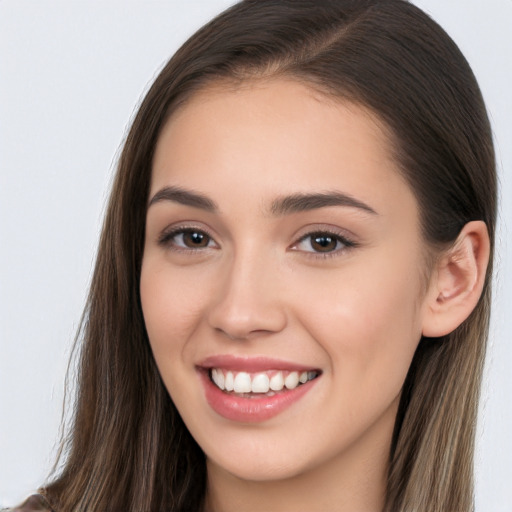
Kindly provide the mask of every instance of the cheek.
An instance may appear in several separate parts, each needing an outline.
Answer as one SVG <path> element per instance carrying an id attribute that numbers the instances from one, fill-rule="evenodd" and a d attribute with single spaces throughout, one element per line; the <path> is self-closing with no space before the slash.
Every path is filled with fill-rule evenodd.
<path id="1" fill-rule="evenodd" d="M 322 346 L 330 359 L 330 369 L 335 379 L 343 382 L 341 389 L 349 389 L 356 385 L 370 397 L 386 393 L 393 398 L 399 393 L 421 335 L 421 309 L 420 305 L 421 277 L 415 259 L 397 258 L 392 259 L 392 264 L 382 265 L 380 261 L 391 261 L 383 255 L 347 266 L 351 271 L 340 270 L 310 284 L 308 298 L 299 301 L 301 312 L 297 315 L 305 319 L 304 323 L 318 344 Z"/>
<path id="2" fill-rule="evenodd" d="M 171 272 L 165 263 L 154 262 L 149 258 L 143 261 L 141 276 L 140 288 L 142 309 L 149 339 L 157 364 L 160 368 L 164 364 L 171 364 L 177 360 L 176 355 L 183 352 L 187 345 L 187 341 L 196 327 L 201 316 L 208 293 L 203 289 L 198 293 L 198 283 L 202 281 L 199 275 L 193 279 L 184 271 L 179 270 Z"/>

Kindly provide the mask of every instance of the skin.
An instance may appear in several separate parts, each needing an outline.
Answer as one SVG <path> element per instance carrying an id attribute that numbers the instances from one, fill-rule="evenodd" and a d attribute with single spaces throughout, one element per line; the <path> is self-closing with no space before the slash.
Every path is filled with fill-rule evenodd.
<path id="1" fill-rule="evenodd" d="M 162 378 L 186 425 L 207 456 L 208 477 L 207 508 L 214 511 L 377 511 L 382 508 L 391 438 L 401 389 L 429 312 L 425 270 L 425 246 L 420 233 L 417 204 L 412 193 L 397 171 L 386 132 L 375 116 L 358 105 L 328 99 L 294 81 L 283 79 L 250 83 L 237 88 L 213 87 L 198 93 L 169 119 L 160 136 L 154 158 L 150 198 L 166 187 L 179 187 L 207 197 L 218 206 L 216 212 L 170 200 L 155 201 L 148 207 L 145 245 L 140 286 L 142 306 L 151 346 Z M 239 423 L 222 418 L 207 404 L 196 367 L 206 357 L 221 354 L 271 357 L 319 368 L 323 372 L 307 395 L 275 417 L 261 423 Z M 299 212 L 271 212 L 271 204 L 284 196 L 327 192 L 343 192 L 370 207 L 373 212 L 355 206 L 327 206 Z M 355 246 L 336 243 L 333 251 L 320 253 L 306 235 L 326 231 L 349 239 Z M 162 241 L 162 234 L 184 227 L 208 235 L 206 247 L 187 247 L 179 233 Z"/>

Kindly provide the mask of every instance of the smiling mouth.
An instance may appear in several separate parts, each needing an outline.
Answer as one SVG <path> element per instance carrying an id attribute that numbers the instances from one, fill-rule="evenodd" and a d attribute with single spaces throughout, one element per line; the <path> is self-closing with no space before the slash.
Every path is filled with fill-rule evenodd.
<path id="1" fill-rule="evenodd" d="M 308 382 L 317 378 L 320 374 L 319 370 L 298 371 L 276 370 L 269 370 L 261 372 L 251 372 L 227 370 L 220 368 L 209 368 L 208 374 L 211 381 L 218 388 L 227 394 L 238 396 L 242 398 L 255 398 L 270 397 L 280 393 L 292 390 Z"/>

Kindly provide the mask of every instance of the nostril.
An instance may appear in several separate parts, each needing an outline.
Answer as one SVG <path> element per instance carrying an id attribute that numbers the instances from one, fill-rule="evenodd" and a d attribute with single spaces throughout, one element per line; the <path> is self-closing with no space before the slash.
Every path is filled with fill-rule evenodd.
<path id="1" fill-rule="evenodd" d="M 221 328 L 215 328 L 216 333 L 232 341 L 245 341 L 274 334 L 276 331 L 261 329 L 257 329 L 248 331 L 230 332 L 225 330 Z"/>

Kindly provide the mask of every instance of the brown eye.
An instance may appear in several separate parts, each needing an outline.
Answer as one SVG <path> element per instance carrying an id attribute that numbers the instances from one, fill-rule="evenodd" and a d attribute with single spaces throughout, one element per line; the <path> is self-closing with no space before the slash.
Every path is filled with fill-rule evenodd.
<path id="1" fill-rule="evenodd" d="M 321 231 L 310 233 L 302 237 L 293 247 L 294 250 L 320 255 L 337 254 L 342 252 L 355 246 L 356 244 L 343 236 L 328 232 Z"/>
<path id="2" fill-rule="evenodd" d="M 204 231 L 190 228 L 181 228 L 165 234 L 160 238 L 159 243 L 164 246 L 178 250 L 180 249 L 185 250 L 196 250 L 205 249 L 213 247 L 217 247 L 213 239 Z"/>
<path id="3" fill-rule="evenodd" d="M 311 247 L 314 251 L 319 252 L 330 252 L 336 250 L 338 243 L 338 239 L 332 235 L 326 234 L 314 234 L 310 236 L 310 240 Z"/>
<path id="4" fill-rule="evenodd" d="M 210 237 L 205 233 L 198 231 L 184 231 L 181 235 L 183 245 L 189 248 L 201 248 L 208 247 L 210 241 Z M 178 233 L 177 237 L 181 236 Z"/>

